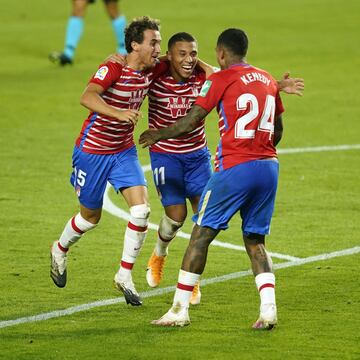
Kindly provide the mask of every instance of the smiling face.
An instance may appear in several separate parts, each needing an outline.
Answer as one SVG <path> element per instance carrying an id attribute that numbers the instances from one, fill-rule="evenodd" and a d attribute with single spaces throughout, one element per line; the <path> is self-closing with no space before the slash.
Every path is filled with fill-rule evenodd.
<path id="1" fill-rule="evenodd" d="M 161 51 L 160 42 L 161 44 L 161 36 L 159 31 L 146 29 L 143 34 L 143 42 L 140 44 L 134 41 L 132 44 L 133 49 L 137 56 L 138 63 L 140 64 L 141 70 L 144 70 L 155 66 L 158 57 Z"/>
<path id="2" fill-rule="evenodd" d="M 167 53 L 168 60 L 170 61 L 170 70 L 172 75 L 178 82 L 185 81 L 191 76 L 197 63 L 198 57 L 197 43 L 194 41 L 189 42 L 187 41 L 178 41 L 173 44 Z"/>

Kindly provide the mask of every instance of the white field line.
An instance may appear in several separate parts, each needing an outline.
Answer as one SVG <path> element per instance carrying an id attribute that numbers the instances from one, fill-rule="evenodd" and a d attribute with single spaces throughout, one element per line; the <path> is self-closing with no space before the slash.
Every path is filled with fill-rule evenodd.
<path id="1" fill-rule="evenodd" d="M 345 144 L 344 145 L 326 146 L 309 147 L 301 148 L 297 148 L 279 149 L 277 150 L 278 154 L 287 154 L 304 153 L 321 152 L 334 151 L 355 150 L 360 149 L 360 144 L 353 144 L 349 145 Z"/>
<path id="2" fill-rule="evenodd" d="M 71 307 L 66 309 L 53 311 L 32 316 L 19 318 L 11 320 L 0 321 L 0 328 L 4 328 L 27 323 L 37 322 L 69 315 L 99 307 L 117 304 L 118 303 L 124 303 L 125 301 L 123 297 L 116 297 L 118 298 L 107 299 Z M 360 252 L 360 246 L 347 249 L 318 255 L 286 262 L 277 264 L 274 264 L 274 269 L 281 269 L 305 264 L 313 262 L 326 260 L 337 257 L 353 255 Z M 247 276 L 253 273 L 249 270 L 247 271 L 243 271 L 232 273 L 217 277 L 201 280 L 201 286 L 222 282 Z M 171 286 L 169 287 L 161 288 L 140 293 L 142 298 L 146 298 L 165 294 L 175 290 L 175 286 Z"/>

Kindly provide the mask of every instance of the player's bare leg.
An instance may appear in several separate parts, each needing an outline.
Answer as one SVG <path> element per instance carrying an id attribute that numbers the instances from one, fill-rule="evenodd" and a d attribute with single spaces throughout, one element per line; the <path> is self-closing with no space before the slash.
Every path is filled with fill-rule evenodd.
<path id="1" fill-rule="evenodd" d="M 119 8 L 117 2 L 118 1 L 110 1 L 105 4 L 105 6 L 106 10 L 110 18 L 113 19 L 117 18 L 120 14 Z"/>
<path id="2" fill-rule="evenodd" d="M 61 287 L 59 288 L 65 287 L 67 280 L 67 255 L 69 248 L 79 240 L 85 232 L 89 231 L 97 225 L 101 217 L 101 209 L 89 209 L 80 204 L 80 212 L 69 220 L 64 229 L 63 232 L 58 240 L 54 242 L 51 248 L 50 255 L 51 262 L 50 275 L 56 286 Z"/>
<path id="3" fill-rule="evenodd" d="M 265 250 L 265 236 L 257 234 L 248 234 L 244 236 L 244 243 L 251 262 L 252 268 L 255 278 L 255 280 L 260 296 L 261 303 L 260 308 L 260 315 L 257 321 L 253 325 L 253 329 L 272 329 L 277 323 L 277 313 L 275 297 L 275 276 L 272 271 L 272 262 L 270 257 Z"/>
<path id="4" fill-rule="evenodd" d="M 195 224 L 192 232 L 190 241 L 184 256 L 181 268 L 186 271 L 199 274 L 202 274 L 206 264 L 208 249 L 209 245 L 219 232 L 220 231 L 207 227 L 202 227 L 196 224 Z"/>
<path id="5" fill-rule="evenodd" d="M 173 305 L 169 311 L 163 316 L 160 319 L 152 321 L 152 324 L 162 326 L 184 326 L 189 324 L 190 322 L 188 311 L 191 295 L 195 285 L 198 281 L 205 267 L 208 251 L 208 247 L 219 231 L 209 228 L 195 225 L 192 232 L 190 241 L 183 259 L 182 267 L 179 273 L 178 283 L 174 298 Z"/>
<path id="6" fill-rule="evenodd" d="M 122 193 L 129 207 L 130 213 L 130 219 L 125 232 L 124 243 L 120 267 L 114 278 L 114 286 L 124 294 L 127 303 L 137 307 L 142 304 L 141 298 L 135 288 L 132 278 L 132 269 L 144 242 L 147 231 L 148 219 L 150 212 L 148 204 L 147 188 L 144 186 L 134 186 L 122 190 Z"/>

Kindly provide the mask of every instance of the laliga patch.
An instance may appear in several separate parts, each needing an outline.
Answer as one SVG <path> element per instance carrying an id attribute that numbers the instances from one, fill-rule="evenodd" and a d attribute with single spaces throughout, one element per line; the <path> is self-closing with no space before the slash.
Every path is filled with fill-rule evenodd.
<path id="1" fill-rule="evenodd" d="M 206 80 L 201 89 L 199 96 L 204 97 L 205 97 L 209 90 L 212 84 L 212 81 L 210 80 Z"/>
<path id="2" fill-rule="evenodd" d="M 104 79 L 106 76 L 109 70 L 107 66 L 102 66 L 96 73 L 94 77 L 94 79 L 97 79 L 104 80 Z"/>

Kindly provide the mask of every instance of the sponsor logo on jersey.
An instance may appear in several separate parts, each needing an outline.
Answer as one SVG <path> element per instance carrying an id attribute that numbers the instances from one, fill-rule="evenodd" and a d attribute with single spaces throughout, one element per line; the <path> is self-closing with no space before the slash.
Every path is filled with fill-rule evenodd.
<path id="1" fill-rule="evenodd" d="M 205 97 L 209 90 L 212 84 L 212 81 L 210 80 L 206 80 L 201 89 L 199 96 L 204 97 Z"/>
<path id="2" fill-rule="evenodd" d="M 167 107 L 170 109 L 172 117 L 175 118 L 182 117 L 186 115 L 188 109 L 190 109 L 192 104 L 191 103 L 189 98 L 187 97 L 169 97 L 169 102 Z"/>
<path id="3" fill-rule="evenodd" d="M 147 93 L 147 89 L 140 89 L 131 92 L 131 96 L 129 99 L 129 103 L 132 104 L 141 104 L 145 97 Z"/>
<path id="4" fill-rule="evenodd" d="M 104 80 L 104 79 L 106 76 L 109 70 L 107 66 L 102 66 L 96 73 L 94 77 L 96 79 Z"/>

